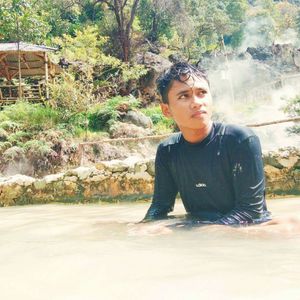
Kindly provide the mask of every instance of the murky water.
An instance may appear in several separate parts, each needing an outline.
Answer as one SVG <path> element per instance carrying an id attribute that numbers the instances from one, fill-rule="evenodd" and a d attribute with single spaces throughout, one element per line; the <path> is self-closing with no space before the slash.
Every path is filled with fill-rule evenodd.
<path id="1" fill-rule="evenodd" d="M 269 229 L 242 230 L 216 226 L 182 230 L 178 229 L 159 235 L 145 235 L 140 227 L 128 223 L 140 221 L 150 204 L 136 203 L 132 204 L 63 205 L 62 204 L 0 208 L 0 295 L 3 300 L 19 299 L 26 300 L 48 300 L 137 299 L 243 299 L 279 299 L 300 300 L 300 235 L 288 230 L 276 231 L 276 226 Z M 300 198 L 296 199 L 272 200 L 268 205 L 275 215 L 286 216 L 292 214 L 300 214 Z M 180 203 L 175 210 L 176 215 L 184 212 Z"/>

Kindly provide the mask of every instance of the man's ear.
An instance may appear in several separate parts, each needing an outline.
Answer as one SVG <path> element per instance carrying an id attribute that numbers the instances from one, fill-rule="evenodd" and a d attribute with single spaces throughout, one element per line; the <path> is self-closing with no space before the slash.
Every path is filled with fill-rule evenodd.
<path id="1" fill-rule="evenodd" d="M 160 104 L 162 112 L 165 117 L 170 118 L 172 117 L 172 115 L 170 111 L 169 105 L 164 103 L 162 103 Z"/>

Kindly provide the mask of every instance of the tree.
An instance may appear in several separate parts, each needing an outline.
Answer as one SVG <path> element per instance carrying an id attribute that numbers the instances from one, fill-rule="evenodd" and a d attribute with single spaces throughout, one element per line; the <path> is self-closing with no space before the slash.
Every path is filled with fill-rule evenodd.
<path id="1" fill-rule="evenodd" d="M 20 39 L 24 41 L 36 43 L 41 43 L 44 41 L 47 34 L 50 30 L 50 26 L 45 21 L 43 18 L 43 14 L 38 10 L 37 0 L 11 0 L 5 1 L 1 0 L 0 19 L 0 39 L 6 41 L 16 41 Z"/>
<path id="2" fill-rule="evenodd" d="M 129 62 L 131 54 L 131 35 L 132 27 L 136 14 L 138 6 L 140 0 L 130 0 L 132 1 L 124 0 L 97 0 L 93 3 L 101 3 L 107 6 L 107 8 L 113 12 L 115 16 L 115 18 L 117 25 L 117 31 L 119 43 L 121 47 L 121 57 L 124 62 Z"/>
<path id="3" fill-rule="evenodd" d="M 298 97 L 293 98 L 288 101 L 286 106 L 285 106 L 284 110 L 291 118 L 300 116 L 300 96 L 296 96 Z M 295 125 L 289 128 L 288 127 L 288 132 L 292 134 L 300 134 L 300 125 L 295 124 Z"/>
<path id="4" fill-rule="evenodd" d="M 165 36 L 168 38 L 172 38 L 174 27 L 176 17 L 181 13 L 181 8 L 176 1 L 172 0 L 141 0 L 140 3 L 137 15 L 138 15 L 141 26 L 144 31 L 146 35 L 146 38 L 152 42 L 158 41 L 160 36 Z"/>
<path id="5" fill-rule="evenodd" d="M 277 4 L 276 5 L 277 14 L 275 17 L 276 24 L 277 30 L 277 34 L 285 34 L 286 30 L 289 29 L 296 29 L 297 31 L 297 16 L 299 12 L 299 8 L 295 5 L 291 4 L 287 2 L 281 2 Z"/>

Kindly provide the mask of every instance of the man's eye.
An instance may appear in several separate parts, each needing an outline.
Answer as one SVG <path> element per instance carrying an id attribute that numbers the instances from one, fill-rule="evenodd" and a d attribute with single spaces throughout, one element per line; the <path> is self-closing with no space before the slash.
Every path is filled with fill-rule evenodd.
<path id="1" fill-rule="evenodd" d="M 201 91 L 198 91 L 197 95 L 201 97 L 202 97 L 207 94 L 207 91 L 203 90 L 199 90 Z"/>
<path id="2" fill-rule="evenodd" d="M 184 99 L 188 98 L 188 94 L 183 94 L 179 96 L 179 99 Z"/>

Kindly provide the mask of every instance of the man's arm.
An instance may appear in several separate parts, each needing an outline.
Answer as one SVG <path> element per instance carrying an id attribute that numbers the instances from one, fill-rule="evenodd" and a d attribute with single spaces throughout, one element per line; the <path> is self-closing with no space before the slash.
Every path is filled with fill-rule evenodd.
<path id="1" fill-rule="evenodd" d="M 265 199 L 265 183 L 261 148 L 259 140 L 257 136 L 251 136 L 236 147 L 231 158 L 233 169 L 233 186 L 236 200 L 235 207 L 227 214 L 215 222 L 218 224 L 228 225 L 253 223 L 262 221 L 267 218 Z"/>
<path id="2" fill-rule="evenodd" d="M 155 161 L 155 176 L 154 193 L 152 203 L 143 221 L 147 221 L 161 219 L 167 216 L 167 214 L 173 210 L 176 196 L 178 192 L 178 189 L 175 182 L 173 178 L 169 167 L 168 160 L 169 159 L 167 149 L 160 145 L 158 148 Z"/>

